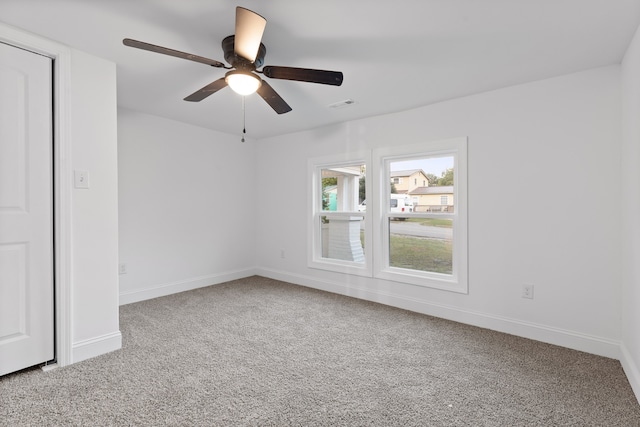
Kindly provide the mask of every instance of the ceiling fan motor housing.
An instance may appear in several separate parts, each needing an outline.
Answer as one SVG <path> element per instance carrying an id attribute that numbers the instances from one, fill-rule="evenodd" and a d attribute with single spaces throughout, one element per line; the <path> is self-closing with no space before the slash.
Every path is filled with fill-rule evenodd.
<path id="1" fill-rule="evenodd" d="M 224 38 L 222 42 L 222 47 L 224 54 L 224 59 L 236 69 L 248 70 L 253 71 L 264 64 L 264 58 L 266 54 L 266 47 L 261 42 L 256 57 L 253 63 L 247 59 L 235 53 L 235 35 L 231 35 Z"/>

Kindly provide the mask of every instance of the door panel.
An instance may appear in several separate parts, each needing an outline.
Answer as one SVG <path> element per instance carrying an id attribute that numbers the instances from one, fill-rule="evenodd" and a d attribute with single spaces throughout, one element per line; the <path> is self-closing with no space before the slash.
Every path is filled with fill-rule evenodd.
<path id="1" fill-rule="evenodd" d="M 3 293 L 2 312 L 0 312 L 0 336 L 4 340 L 12 339 L 27 335 L 26 326 L 27 325 L 25 301 L 27 291 L 25 270 L 26 272 L 26 244 L 5 244 L 0 246 L 0 283 L 10 283 L 14 285 L 3 287 Z"/>
<path id="2" fill-rule="evenodd" d="M 51 59 L 0 43 L 0 336 L 0 375 L 15 371 L 54 359 L 53 288 L 52 141 L 52 98 Z"/>

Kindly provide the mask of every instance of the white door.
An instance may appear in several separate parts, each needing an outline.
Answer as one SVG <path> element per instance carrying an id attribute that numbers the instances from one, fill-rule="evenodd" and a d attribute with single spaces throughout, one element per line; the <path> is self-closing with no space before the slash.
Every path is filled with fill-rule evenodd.
<path id="1" fill-rule="evenodd" d="M 46 57 L 0 43 L 0 376 L 5 374 L 48 361 L 54 358 L 53 287 L 52 133 L 52 60 Z"/>

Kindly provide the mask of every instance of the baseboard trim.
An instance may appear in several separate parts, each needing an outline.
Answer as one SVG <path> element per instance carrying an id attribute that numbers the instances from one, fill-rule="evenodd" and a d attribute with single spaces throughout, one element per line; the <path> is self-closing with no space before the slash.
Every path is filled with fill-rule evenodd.
<path id="1" fill-rule="evenodd" d="M 239 279 L 255 275 L 256 271 L 254 268 L 246 269 L 192 278 L 163 284 L 159 284 L 142 289 L 125 292 L 121 292 L 119 296 L 119 305 L 124 305 L 150 299 L 169 295 L 186 291 Z"/>
<path id="2" fill-rule="evenodd" d="M 633 358 L 629 352 L 626 346 L 623 341 L 620 347 L 620 351 L 621 355 L 620 360 L 621 364 L 630 384 L 639 403 L 640 403 L 640 368 L 635 362 Z"/>
<path id="3" fill-rule="evenodd" d="M 120 331 L 77 342 L 72 345 L 71 363 L 76 363 L 113 351 L 121 349 L 122 345 L 122 337 Z"/>
<path id="4" fill-rule="evenodd" d="M 257 268 L 256 274 L 270 278 L 330 292 L 358 298 L 462 323 L 480 327 L 589 353 L 620 360 L 620 343 L 616 341 L 562 329 L 476 311 L 466 310 L 455 307 L 378 291 L 374 291 L 352 285 L 264 268 Z"/>

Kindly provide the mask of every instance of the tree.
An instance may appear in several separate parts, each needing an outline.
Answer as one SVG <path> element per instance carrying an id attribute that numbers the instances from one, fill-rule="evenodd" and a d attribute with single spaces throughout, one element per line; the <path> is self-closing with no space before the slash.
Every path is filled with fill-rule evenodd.
<path id="1" fill-rule="evenodd" d="M 429 173 L 425 175 L 426 176 L 428 183 L 429 186 L 437 186 L 438 184 L 438 179 L 439 179 L 435 174 Z"/>
<path id="2" fill-rule="evenodd" d="M 327 187 L 332 186 L 336 186 L 337 184 L 337 177 L 329 177 L 327 178 L 322 178 L 322 186 L 323 190 Z"/>
<path id="3" fill-rule="evenodd" d="M 453 186 L 454 184 L 454 170 L 453 168 L 449 168 L 444 172 L 442 172 L 442 176 L 438 181 L 438 186 Z"/>

